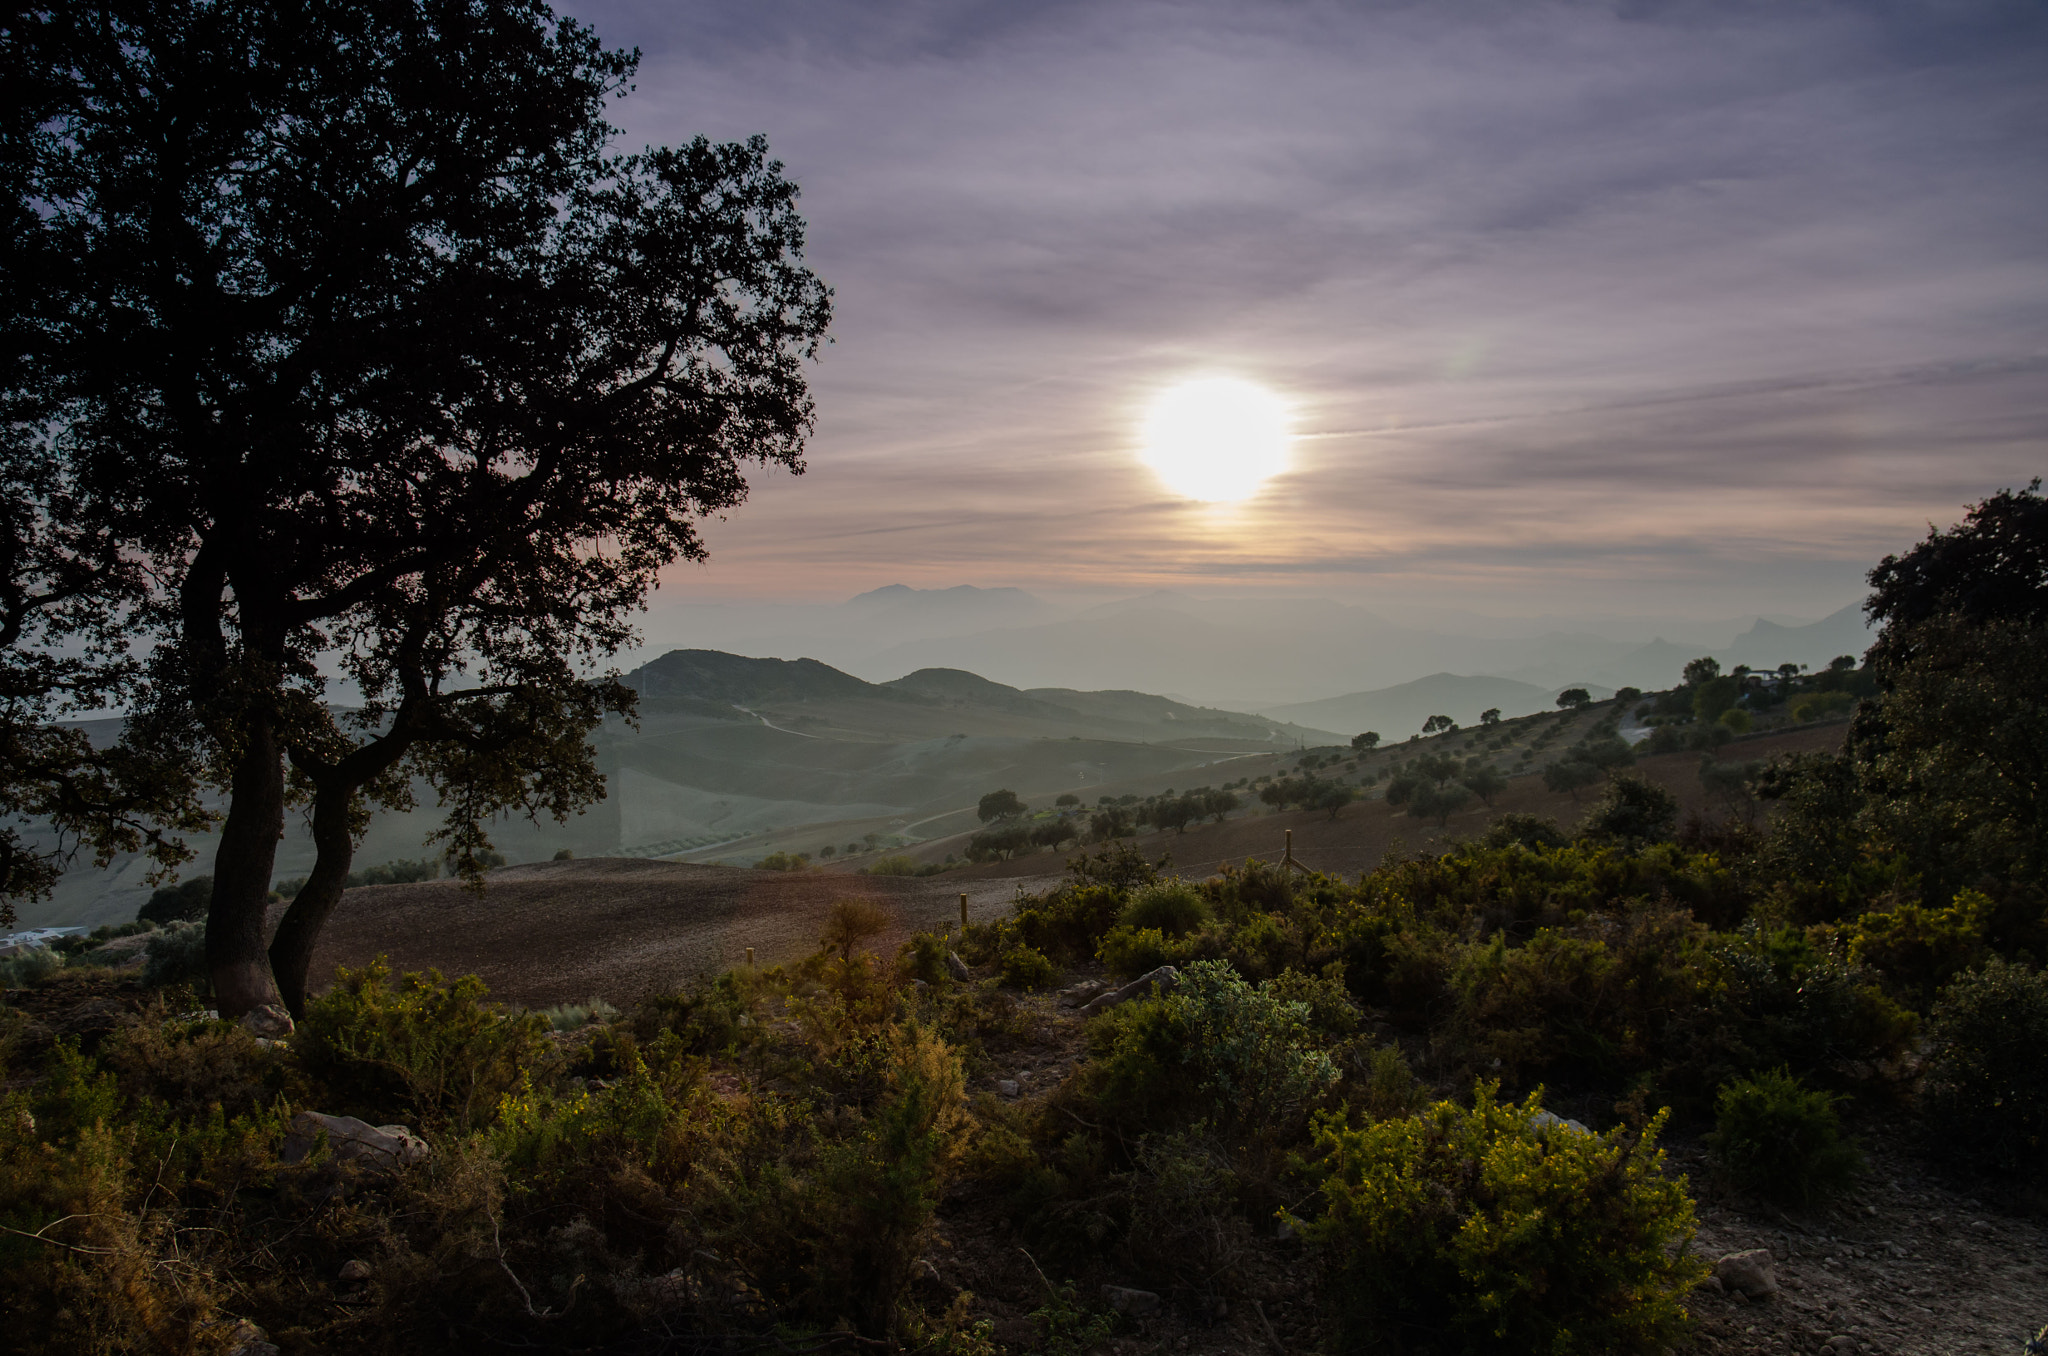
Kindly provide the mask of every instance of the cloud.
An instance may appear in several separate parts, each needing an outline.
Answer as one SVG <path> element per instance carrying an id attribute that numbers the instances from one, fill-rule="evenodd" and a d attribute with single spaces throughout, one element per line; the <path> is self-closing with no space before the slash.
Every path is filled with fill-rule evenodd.
<path id="1" fill-rule="evenodd" d="M 809 477 L 766 481 L 750 504 L 707 531 L 714 564 L 679 581 L 708 591 L 840 593 L 891 581 L 1143 586 L 1173 580 L 1319 582 L 1341 592 L 1537 597 L 1565 576 L 1590 606 L 1649 608 L 1668 598 L 1733 610 L 1826 611 L 1853 597 L 1861 569 L 1994 488 L 2024 481 L 2048 460 L 2048 278 L 2040 222 L 2048 217 L 2048 12 L 2029 4 L 877 4 L 859 5 L 576 4 L 606 40 L 645 49 L 638 90 L 617 111 L 636 141 L 765 132 L 804 190 L 815 264 L 838 291 L 837 341 L 815 373 L 821 416 Z M 1297 402 L 1306 429 L 1297 473 L 1229 519 L 1167 502 L 1129 455 L 1144 399 L 1176 375 L 1219 367 L 1269 383 Z"/>

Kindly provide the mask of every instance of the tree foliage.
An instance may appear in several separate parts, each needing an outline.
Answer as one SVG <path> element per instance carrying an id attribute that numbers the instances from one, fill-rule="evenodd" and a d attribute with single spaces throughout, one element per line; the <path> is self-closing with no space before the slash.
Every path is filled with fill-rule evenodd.
<path id="1" fill-rule="evenodd" d="M 416 779 L 434 788 L 450 812 L 442 836 L 473 878 L 499 811 L 566 814 L 602 791 L 585 736 L 632 695 L 578 671 L 631 637 L 630 616 L 662 567 L 704 555 L 693 521 L 743 500 L 747 460 L 798 469 L 812 411 L 802 374 L 829 317 L 829 294 L 804 266 L 795 192 L 759 140 L 611 154 L 604 105 L 628 86 L 635 60 L 534 3 L 357 1 L 306 13 L 260 4 L 123 4 L 37 16 L 15 31 L 18 57 L 39 76 L 20 204 L 34 204 L 24 247 L 35 263 L 23 330 L 50 445 L 81 484 L 120 490 L 63 504 L 71 529 L 115 542 L 163 588 L 143 615 L 161 637 L 140 711 L 203 749 L 209 777 L 227 791 L 208 946 L 224 1012 L 273 997 L 262 907 L 287 800 L 311 801 L 320 860 L 271 948 L 292 989 L 373 804 L 406 807 Z M 324 654 L 363 695 L 361 712 L 344 721 L 325 700 Z"/>

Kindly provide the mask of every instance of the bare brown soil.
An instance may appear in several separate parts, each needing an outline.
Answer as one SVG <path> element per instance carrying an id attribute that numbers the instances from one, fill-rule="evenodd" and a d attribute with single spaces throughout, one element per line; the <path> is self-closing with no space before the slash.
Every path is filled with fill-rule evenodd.
<path id="1" fill-rule="evenodd" d="M 911 930 L 958 920 L 958 895 L 967 890 L 976 919 L 998 915 L 1015 895 L 1009 882 L 788 873 L 631 859 L 602 858 L 531 864 L 493 871 L 481 896 L 452 880 L 350 889 L 324 932 L 311 968 L 317 990 L 337 965 L 360 967 L 381 955 L 397 970 L 439 969 L 444 975 L 478 974 L 501 1001 L 535 1007 L 599 996 L 619 1006 L 742 963 L 750 945 L 763 966 L 815 951 L 825 915 L 834 900 L 857 896 L 880 901 L 899 924 L 882 942 L 891 945 Z"/>

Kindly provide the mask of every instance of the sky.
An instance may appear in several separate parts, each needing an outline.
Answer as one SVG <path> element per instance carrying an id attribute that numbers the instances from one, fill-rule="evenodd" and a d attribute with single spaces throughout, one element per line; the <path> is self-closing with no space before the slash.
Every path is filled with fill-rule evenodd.
<path id="1" fill-rule="evenodd" d="M 1822 616 L 1860 598 L 1865 570 L 1986 495 L 2048 471 L 2048 12 L 2039 3 L 1410 3 L 832 3 L 575 0 L 562 8 L 643 55 L 636 88 L 614 111 L 629 145 L 764 134 L 802 192 L 811 264 L 836 291 L 833 341 L 811 373 L 819 414 L 805 475 L 757 475 L 751 501 L 706 529 L 711 562 L 674 571 L 660 601 L 835 600 L 884 584 L 1018 586 L 1056 597 L 1172 589 L 1208 596 L 1291 596 L 1485 613 Z M 1243 504 L 1215 507 L 1176 497 L 1137 459 L 1146 411 L 1162 391 L 1200 374 L 1262 384 L 1291 408 L 1291 467 Z"/>

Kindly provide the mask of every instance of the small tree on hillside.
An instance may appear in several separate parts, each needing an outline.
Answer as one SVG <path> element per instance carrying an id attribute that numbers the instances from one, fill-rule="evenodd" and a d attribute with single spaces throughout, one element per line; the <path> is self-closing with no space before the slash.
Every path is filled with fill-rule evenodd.
<path id="1" fill-rule="evenodd" d="M 1567 792 L 1575 802 L 1580 790 L 1601 780 L 1602 772 L 1590 763 L 1575 759 L 1554 763 L 1545 768 L 1543 775 L 1545 787 L 1554 792 Z"/>
<path id="2" fill-rule="evenodd" d="M 980 798 L 977 808 L 978 817 L 982 823 L 1017 818 L 1029 809 L 1012 790 L 1003 789 L 986 794 Z"/>
<path id="3" fill-rule="evenodd" d="M 1589 704 L 1591 700 L 1589 692 L 1585 688 L 1576 687 L 1562 690 L 1556 698 L 1556 705 L 1567 710 L 1575 711 Z"/>
<path id="4" fill-rule="evenodd" d="M 1457 727 L 1456 722 L 1446 715 L 1433 715 L 1427 718 L 1422 728 L 1422 733 L 1428 735 L 1453 732 Z"/>
<path id="5" fill-rule="evenodd" d="M 1408 813 L 1414 817 L 1436 819 L 1439 828 L 1444 828 L 1450 815 L 1464 809 L 1473 800 L 1473 793 L 1460 784 L 1436 784 L 1424 783 L 1415 789 L 1409 800 Z"/>
<path id="6" fill-rule="evenodd" d="M 1490 807 L 1494 797 L 1507 789 L 1507 779 L 1489 764 L 1475 760 L 1475 765 L 1470 767 L 1460 779 L 1460 783 Z"/>
<path id="7" fill-rule="evenodd" d="M 1352 748 L 1361 752 L 1366 752 L 1372 750 L 1380 743 L 1381 737 L 1377 731 L 1367 731 L 1355 735 L 1350 742 Z"/>
<path id="8" fill-rule="evenodd" d="M 1079 806 L 1081 802 L 1079 797 L 1072 793 L 1063 793 L 1055 799 L 1055 807 L 1062 810 L 1072 807 Z"/>
<path id="9" fill-rule="evenodd" d="M 1305 808 L 1325 810 L 1331 820 L 1337 818 L 1339 811 L 1357 798 L 1357 792 L 1354 787 L 1336 782 L 1322 782 L 1317 784 L 1312 792 L 1305 798 Z"/>
<path id="10" fill-rule="evenodd" d="M 1710 656 L 1703 656 L 1685 664 L 1682 673 L 1684 686 L 1696 686 L 1721 676 L 1721 667 L 1718 661 Z"/>
<path id="11" fill-rule="evenodd" d="M 1482 712 L 1479 718 L 1482 727 L 1489 727 L 1499 724 L 1502 718 L 1500 708 L 1489 708 Z"/>

